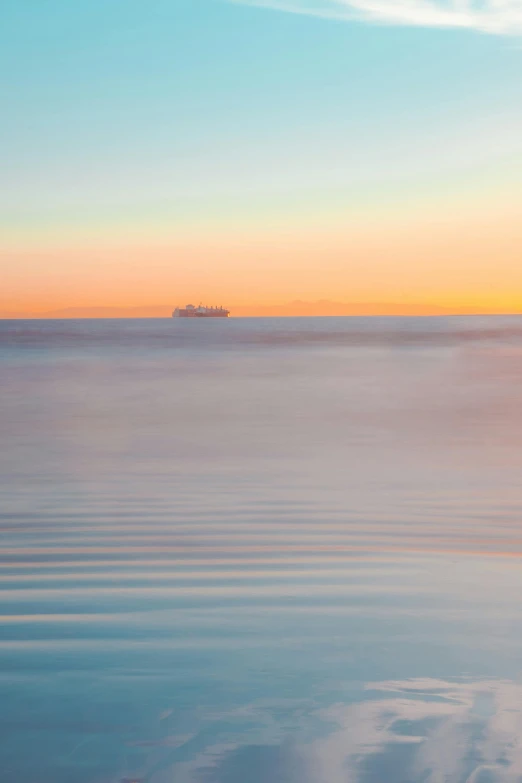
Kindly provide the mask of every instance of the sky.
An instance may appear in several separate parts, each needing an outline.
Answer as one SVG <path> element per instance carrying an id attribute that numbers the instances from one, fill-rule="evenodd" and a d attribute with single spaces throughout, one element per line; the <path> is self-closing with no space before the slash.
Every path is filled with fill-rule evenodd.
<path id="1" fill-rule="evenodd" d="M 296 300 L 417 304 L 467 310 L 522 311 L 522 0 L 147 0 L 3 0 L 0 12 L 0 144 L 2 163 L 0 170 L 0 312 L 40 312 L 65 307 L 175 305 L 194 300 L 253 307 Z"/>

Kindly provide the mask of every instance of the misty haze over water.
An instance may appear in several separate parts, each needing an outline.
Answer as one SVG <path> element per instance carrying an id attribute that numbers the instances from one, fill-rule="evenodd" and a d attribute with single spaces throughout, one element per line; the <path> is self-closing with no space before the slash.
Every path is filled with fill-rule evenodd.
<path id="1" fill-rule="evenodd" d="M 0 625 L 0 777 L 3 783 L 116 783 L 125 778 L 162 783 L 485 783 L 522 780 L 522 569 L 522 405 L 522 316 L 455 318 L 298 318 L 203 320 L 0 321 L 1 553 L 2 621 Z"/>

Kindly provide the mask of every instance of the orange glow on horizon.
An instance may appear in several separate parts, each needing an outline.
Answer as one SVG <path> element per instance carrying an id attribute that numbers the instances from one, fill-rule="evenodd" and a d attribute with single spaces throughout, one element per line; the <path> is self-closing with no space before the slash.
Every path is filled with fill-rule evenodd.
<path id="1" fill-rule="evenodd" d="M 135 315 L 167 315 L 169 308 L 189 302 L 226 305 L 236 315 L 414 314 L 508 312 L 522 312 L 522 265 L 520 261 L 522 226 L 514 208 L 472 209 L 463 215 L 450 206 L 446 209 L 361 221 L 347 215 L 306 225 L 302 221 L 286 226 L 244 226 L 233 229 L 202 228 L 134 242 L 92 233 L 63 242 L 12 240 L 0 247 L 5 269 L 0 300 L 0 312 L 37 314 L 70 307 L 88 316 L 91 308 L 137 308 Z"/>

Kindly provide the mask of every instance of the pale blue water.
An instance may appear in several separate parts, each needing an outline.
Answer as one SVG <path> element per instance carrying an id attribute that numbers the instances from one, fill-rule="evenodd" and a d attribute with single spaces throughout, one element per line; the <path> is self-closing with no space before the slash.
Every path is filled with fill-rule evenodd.
<path id="1" fill-rule="evenodd" d="M 114 783 L 126 778 L 161 783 L 481 783 L 522 780 L 522 318 L 388 319 L 291 319 L 0 322 L 1 533 L 0 772 L 1 783 Z"/>

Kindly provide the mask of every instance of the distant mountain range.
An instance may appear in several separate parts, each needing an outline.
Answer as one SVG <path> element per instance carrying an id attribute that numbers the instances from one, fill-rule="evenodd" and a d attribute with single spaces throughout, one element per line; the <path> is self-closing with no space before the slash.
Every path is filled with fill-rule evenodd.
<path id="1" fill-rule="evenodd" d="M 153 318 L 170 317 L 172 313 L 173 307 L 169 305 L 163 306 L 116 307 L 107 306 L 73 307 L 59 309 L 39 312 L 8 312 L 0 311 L 0 318 L 25 318 L 48 319 L 101 318 Z"/>
<path id="2" fill-rule="evenodd" d="M 290 303 L 279 305 L 242 306 L 231 308 L 231 314 L 239 316 L 355 316 L 378 315 L 404 315 L 408 316 L 421 315 L 436 315 L 465 314 L 477 311 L 472 308 L 450 308 L 418 303 L 411 304 L 382 302 L 346 303 L 327 300 L 320 300 L 312 302 L 296 300 Z"/>
<path id="3" fill-rule="evenodd" d="M 276 305 L 230 305 L 231 316 L 247 317 L 316 316 L 355 316 L 378 315 L 402 316 L 469 314 L 479 313 L 492 314 L 497 311 L 486 308 L 443 307 L 419 303 L 410 304 L 398 303 L 347 303 L 324 300 L 310 302 L 297 300 L 289 303 Z M 97 306 L 87 307 L 72 307 L 41 312 L 26 312 L 0 311 L 0 318 L 7 319 L 31 318 L 50 319 L 95 318 L 162 318 L 171 316 L 174 305 L 154 305 L 150 306 L 124 307 Z"/>

